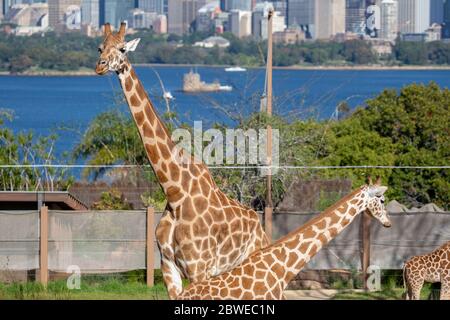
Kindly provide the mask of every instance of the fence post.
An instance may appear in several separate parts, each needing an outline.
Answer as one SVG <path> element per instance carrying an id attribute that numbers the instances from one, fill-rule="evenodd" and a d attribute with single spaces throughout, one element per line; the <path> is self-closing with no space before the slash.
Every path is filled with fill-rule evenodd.
<path id="1" fill-rule="evenodd" d="M 42 206 L 40 210 L 40 244 L 39 259 L 40 263 L 39 274 L 39 282 L 43 284 L 43 285 L 47 285 L 48 281 L 48 206 Z"/>
<path id="2" fill-rule="evenodd" d="M 273 235 L 272 236 L 273 230 L 273 211 L 272 207 L 267 207 L 267 205 L 264 209 L 264 226 L 265 232 L 269 240 L 269 244 L 271 244 Z"/>
<path id="3" fill-rule="evenodd" d="M 146 216 L 147 225 L 146 223 L 146 282 L 148 287 L 152 287 L 154 284 L 154 226 L 154 208 L 148 206 Z"/>
<path id="4" fill-rule="evenodd" d="M 370 231 L 371 219 L 370 215 L 365 212 L 362 215 L 361 219 L 362 229 L 362 248 L 363 246 L 362 255 L 362 260 L 361 262 L 363 275 L 364 287 L 365 290 L 368 290 L 367 281 L 368 279 L 367 270 L 370 265 L 370 249 L 371 245 L 370 240 Z"/>

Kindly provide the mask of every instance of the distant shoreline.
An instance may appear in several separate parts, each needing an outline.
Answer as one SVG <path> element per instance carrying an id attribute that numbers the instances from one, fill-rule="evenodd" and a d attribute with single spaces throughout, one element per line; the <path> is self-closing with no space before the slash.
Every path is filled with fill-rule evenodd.
<path id="1" fill-rule="evenodd" d="M 326 70 L 347 71 L 426 71 L 437 71 L 441 70 L 445 71 L 450 70 L 450 65 L 444 66 L 386 66 L 372 65 L 344 66 L 303 66 L 287 66 L 286 67 L 274 66 L 273 69 L 278 70 L 315 70 L 319 71 L 321 70 L 328 71 Z M 97 76 L 93 69 L 92 71 L 82 69 L 84 70 L 65 71 L 51 70 L 38 70 L 40 71 L 31 70 L 21 73 L 13 74 L 7 71 L 0 71 L 0 76 L 39 76 L 54 77 L 71 76 L 75 77 L 80 76 Z M 178 67 L 195 67 L 218 68 L 226 68 L 231 66 L 223 65 L 204 65 L 182 64 L 132 64 L 136 67 L 165 67 L 169 68 Z M 248 69 L 265 69 L 265 67 L 244 67 Z"/>

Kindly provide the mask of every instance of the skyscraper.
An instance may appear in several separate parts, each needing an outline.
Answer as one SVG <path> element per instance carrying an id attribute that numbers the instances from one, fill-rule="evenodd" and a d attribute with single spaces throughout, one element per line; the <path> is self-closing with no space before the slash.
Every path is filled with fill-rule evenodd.
<path id="1" fill-rule="evenodd" d="M 403 33 L 423 33 L 430 25 L 430 0 L 398 0 L 399 31 Z"/>
<path id="2" fill-rule="evenodd" d="M 431 0 L 430 3 L 430 25 L 434 23 L 442 24 L 443 22 L 444 4 L 444 0 Z"/>
<path id="3" fill-rule="evenodd" d="M 68 12 L 68 10 L 78 7 L 81 15 L 81 0 L 48 0 L 49 16 L 49 26 L 54 28 L 65 24 L 66 20 L 71 13 Z"/>
<path id="4" fill-rule="evenodd" d="M 221 9 L 222 11 L 226 11 L 228 12 L 232 10 L 236 10 L 251 11 L 255 6 L 257 1 L 255 0 L 221 0 L 220 3 Z"/>
<path id="5" fill-rule="evenodd" d="M 450 0 L 444 0 L 444 5 L 443 24 L 443 28 L 442 32 L 443 38 L 450 39 Z"/>
<path id="6" fill-rule="evenodd" d="M 346 0 L 346 26 L 345 31 L 360 34 L 364 34 L 365 22 L 366 0 Z"/>
<path id="7" fill-rule="evenodd" d="M 228 21 L 230 31 L 236 36 L 240 38 L 250 36 L 252 31 L 251 26 L 251 11 L 231 10 L 229 17 L 229 23 Z"/>
<path id="8" fill-rule="evenodd" d="M 164 14 L 164 2 L 167 2 L 167 0 L 139 0 L 138 3 L 138 8 L 148 12 L 155 12 L 159 14 Z"/>
<path id="9" fill-rule="evenodd" d="M 85 25 L 90 25 L 95 28 L 97 29 L 100 27 L 100 23 L 99 19 L 100 15 L 100 0 L 82 0 L 81 6 L 82 22 Z"/>
<path id="10" fill-rule="evenodd" d="M 200 8 L 206 4 L 206 0 L 168 0 L 168 32 L 171 33 L 181 35 L 191 31 L 195 28 L 194 24 L 197 12 Z"/>
<path id="11" fill-rule="evenodd" d="M 104 23 L 109 23 L 116 28 L 120 27 L 121 22 L 127 20 L 128 14 L 130 10 L 134 8 L 135 4 L 134 0 L 104 0 L 104 7 L 99 8 L 104 10 Z"/>
<path id="12" fill-rule="evenodd" d="M 398 30 L 398 2 L 394 0 L 383 0 L 381 4 L 381 35 L 380 33 L 382 39 L 391 40 L 395 40 L 397 36 Z"/>
<path id="13" fill-rule="evenodd" d="M 318 39 L 327 39 L 336 34 L 345 32 L 345 0 L 329 0 L 325 1 L 321 0 L 288 0 L 288 25 L 299 25 L 309 38 Z"/>

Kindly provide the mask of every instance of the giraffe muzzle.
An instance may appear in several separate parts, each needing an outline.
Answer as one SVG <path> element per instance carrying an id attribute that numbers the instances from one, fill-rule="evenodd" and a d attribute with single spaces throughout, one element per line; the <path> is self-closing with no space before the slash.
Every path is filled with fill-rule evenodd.
<path id="1" fill-rule="evenodd" d="M 383 223 L 383 226 L 386 228 L 390 228 L 392 225 L 390 221 L 385 221 L 387 222 Z"/>
<path id="2" fill-rule="evenodd" d="M 103 75 L 107 73 L 109 69 L 108 70 L 108 66 L 105 60 L 101 60 L 100 62 L 99 60 L 96 66 L 95 72 L 99 75 Z"/>

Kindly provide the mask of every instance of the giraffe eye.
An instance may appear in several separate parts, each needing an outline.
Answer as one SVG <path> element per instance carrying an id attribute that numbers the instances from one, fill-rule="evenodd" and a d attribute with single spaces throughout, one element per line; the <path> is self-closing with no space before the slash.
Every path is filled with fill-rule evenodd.
<path id="1" fill-rule="evenodd" d="M 123 48 L 118 49 L 123 53 L 127 52 L 126 51 L 124 46 Z"/>
<path id="2" fill-rule="evenodd" d="M 100 48 L 98 48 L 98 52 L 101 53 L 104 51 Z"/>

